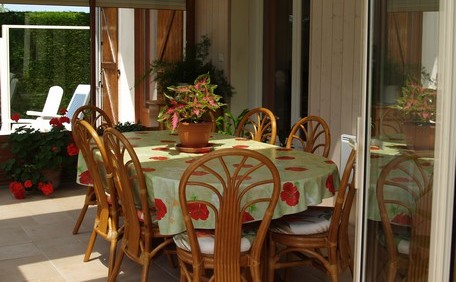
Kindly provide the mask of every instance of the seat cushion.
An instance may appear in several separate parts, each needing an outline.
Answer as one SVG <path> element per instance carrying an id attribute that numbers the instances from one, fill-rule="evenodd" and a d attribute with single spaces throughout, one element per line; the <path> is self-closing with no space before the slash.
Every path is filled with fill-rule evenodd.
<path id="1" fill-rule="evenodd" d="M 395 233 L 394 236 L 394 242 L 396 246 L 397 252 L 401 254 L 408 255 L 410 250 L 410 235 L 405 233 Z M 376 236 L 378 241 L 379 241 L 380 245 L 386 247 L 386 241 L 385 236 L 382 230 L 378 231 Z"/>
<path id="2" fill-rule="evenodd" d="M 214 254 L 214 246 L 215 242 L 214 235 L 214 230 L 198 230 L 197 232 L 198 242 L 200 246 L 201 253 L 210 255 Z M 182 233 L 178 234 L 173 237 L 175 243 L 177 247 L 185 250 L 189 252 L 191 251 L 190 243 L 189 242 L 187 232 Z M 240 251 L 243 252 L 247 251 L 251 248 L 251 244 L 252 236 L 245 234 L 241 239 L 241 244 Z"/>
<path id="3" fill-rule="evenodd" d="M 329 230 L 330 220 L 332 213 L 331 207 L 326 209 L 317 209 L 307 210 L 303 212 L 297 214 L 289 215 L 283 217 L 272 221 L 269 229 L 273 232 L 285 234 L 307 235 L 311 234 L 315 234 L 325 232 Z"/>

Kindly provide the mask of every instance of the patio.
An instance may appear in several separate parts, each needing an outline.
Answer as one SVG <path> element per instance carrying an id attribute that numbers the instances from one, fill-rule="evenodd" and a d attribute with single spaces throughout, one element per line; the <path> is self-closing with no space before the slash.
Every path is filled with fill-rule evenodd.
<path id="1" fill-rule="evenodd" d="M 77 235 L 71 233 L 84 199 L 85 187 L 72 183 L 63 183 L 49 198 L 40 194 L 30 195 L 24 200 L 17 200 L 12 197 L 6 186 L 0 186 L 0 273 L 2 273 L 2 281 L 106 281 L 107 273 L 107 260 L 109 252 L 109 244 L 101 238 L 97 239 L 90 261 L 84 263 L 83 258 L 93 222 L 95 208 L 90 208 Z M 150 267 L 150 281 L 179 281 L 179 270 L 171 266 L 165 256 L 159 256 Z M 140 266 L 132 262 L 125 256 L 117 281 L 139 281 L 141 270 Z M 294 270 L 293 276 L 298 277 L 306 276 L 306 281 L 329 281 L 324 274 L 312 268 L 303 268 Z M 342 276 L 342 281 L 352 281 L 350 273 L 346 271 Z"/>

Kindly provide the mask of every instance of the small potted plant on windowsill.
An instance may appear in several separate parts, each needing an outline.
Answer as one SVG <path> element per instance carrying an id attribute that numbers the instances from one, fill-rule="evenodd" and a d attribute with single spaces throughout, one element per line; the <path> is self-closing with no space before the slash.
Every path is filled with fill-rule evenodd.
<path id="1" fill-rule="evenodd" d="M 207 146 L 210 133 L 215 125 L 212 114 L 225 104 L 220 102 L 221 96 L 214 94 L 217 85 L 211 83 L 209 74 L 202 74 L 195 79 L 193 85 L 168 86 L 168 90 L 173 94 L 171 95 L 165 94 L 166 105 L 160 112 L 158 116 L 158 120 L 163 122 L 173 131 L 177 129 L 179 137 L 181 141 L 181 146 L 185 148 L 199 148 Z"/>
<path id="2" fill-rule="evenodd" d="M 391 107 L 398 110 L 402 113 L 404 122 L 404 134 L 407 145 L 416 150 L 432 150 L 434 146 L 436 107 L 436 103 L 437 93 L 436 89 L 423 86 L 422 83 L 411 79 L 406 81 L 406 84 L 402 88 L 401 94 L 396 103 L 397 104 Z"/>
<path id="3" fill-rule="evenodd" d="M 9 144 L 15 157 L 2 164 L 2 168 L 12 179 L 9 186 L 10 190 L 14 197 L 20 199 L 24 198 L 27 192 L 40 191 L 45 195 L 50 195 L 60 182 L 60 174 L 63 169 L 76 165 L 76 160 L 78 153 L 78 149 L 74 142 L 70 131 L 65 128 L 64 123 L 68 123 L 69 119 L 64 116 L 59 118 L 54 118 L 49 121 L 53 128 L 48 132 L 41 132 L 36 129 L 24 126 L 19 128 L 9 136 Z M 14 113 L 12 120 L 20 119 L 18 115 Z"/>

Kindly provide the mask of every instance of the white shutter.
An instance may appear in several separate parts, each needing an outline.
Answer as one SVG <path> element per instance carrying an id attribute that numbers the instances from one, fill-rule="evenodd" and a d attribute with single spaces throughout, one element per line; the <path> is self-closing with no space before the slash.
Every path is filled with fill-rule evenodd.
<path id="1" fill-rule="evenodd" d="M 95 6 L 100 7 L 132 8 L 160 9 L 165 10 L 185 10 L 186 6 L 186 0 L 95 0 Z M 69 6 L 89 6 L 89 0 L 1 0 L 1 4 L 23 4 L 46 5 Z"/>

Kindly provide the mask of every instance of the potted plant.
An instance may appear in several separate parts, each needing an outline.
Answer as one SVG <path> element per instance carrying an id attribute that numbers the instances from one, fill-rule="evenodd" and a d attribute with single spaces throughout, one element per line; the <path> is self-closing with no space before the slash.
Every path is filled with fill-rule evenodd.
<path id="1" fill-rule="evenodd" d="M 435 132 L 436 102 L 437 93 L 435 89 L 423 86 L 422 83 L 412 79 L 406 81 L 405 86 L 402 87 L 401 94 L 393 108 L 397 109 L 402 113 L 404 120 L 404 131 L 406 142 L 409 146 L 417 150 L 426 149 L 433 149 Z"/>
<path id="2" fill-rule="evenodd" d="M 9 142 L 14 158 L 10 159 L 2 165 L 3 170 L 13 179 L 9 186 L 11 192 L 16 198 L 21 199 L 25 197 L 27 191 L 39 190 L 45 195 L 50 195 L 59 184 L 62 169 L 76 164 L 76 160 L 78 153 L 78 149 L 74 142 L 70 131 L 65 128 L 64 123 L 70 122 L 67 117 L 63 116 L 59 118 L 54 118 L 50 120 L 51 130 L 47 132 L 41 132 L 36 129 L 24 126 L 17 129 L 9 136 Z M 19 115 L 15 114 L 12 117 L 13 120 L 19 119 Z"/>
<path id="3" fill-rule="evenodd" d="M 211 83 L 210 75 L 208 73 L 200 75 L 194 80 L 194 84 L 166 87 L 172 94 L 164 94 L 166 105 L 160 112 L 158 116 L 158 120 L 163 122 L 173 131 L 177 129 L 179 137 L 181 140 L 181 146 L 188 148 L 197 148 L 207 146 L 210 133 L 214 124 L 211 115 L 217 110 L 225 104 L 220 102 L 221 97 L 213 92 L 218 86 Z"/>

